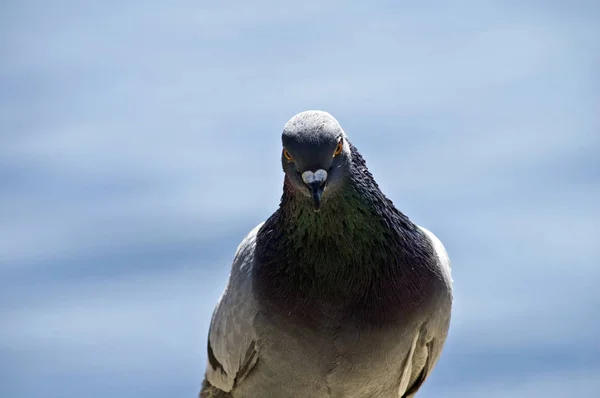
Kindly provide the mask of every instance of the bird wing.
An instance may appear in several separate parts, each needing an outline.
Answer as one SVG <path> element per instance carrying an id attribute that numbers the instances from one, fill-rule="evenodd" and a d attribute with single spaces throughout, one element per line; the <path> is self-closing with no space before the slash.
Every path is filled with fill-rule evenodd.
<path id="1" fill-rule="evenodd" d="M 418 338 L 422 339 L 420 343 L 425 345 L 420 349 L 423 350 L 426 358 L 423 366 L 417 377 L 414 380 L 407 388 L 401 398 L 413 398 L 431 372 L 440 357 L 447 334 L 449 326 L 452 300 L 452 289 L 451 266 L 448 254 L 440 240 L 430 231 L 423 227 L 418 227 L 429 240 L 434 250 L 440 275 L 444 282 L 446 289 L 445 300 L 441 300 L 438 311 L 430 321 L 423 325 L 422 329 L 413 342 L 413 346 L 409 355 L 409 361 Z"/>
<path id="2" fill-rule="evenodd" d="M 208 339 L 208 361 L 206 373 L 206 378 L 211 385 L 223 391 L 228 392 L 245 377 L 255 364 L 258 358 L 258 350 L 254 330 L 253 321 L 257 311 L 257 305 L 252 292 L 252 270 L 255 259 L 256 234 L 262 225 L 262 222 L 250 232 L 239 245 L 234 259 L 228 284 L 215 309 L 212 316 Z"/>
<path id="3" fill-rule="evenodd" d="M 412 383 L 406 388 L 405 392 L 402 396 L 402 398 L 413 398 L 414 396 L 421 387 L 433 368 L 439 357 L 443 343 L 441 344 L 434 338 L 425 344 L 425 355 L 426 357 L 425 362 L 421 370 Z M 408 369 L 410 372 L 411 368 L 409 365 Z"/>
<path id="4" fill-rule="evenodd" d="M 429 230 L 421 226 L 417 227 L 421 230 L 428 239 L 433 248 L 435 255 L 437 258 L 438 266 L 445 283 L 447 284 L 450 292 L 452 288 L 451 265 L 449 257 L 445 248 L 441 241 Z"/>

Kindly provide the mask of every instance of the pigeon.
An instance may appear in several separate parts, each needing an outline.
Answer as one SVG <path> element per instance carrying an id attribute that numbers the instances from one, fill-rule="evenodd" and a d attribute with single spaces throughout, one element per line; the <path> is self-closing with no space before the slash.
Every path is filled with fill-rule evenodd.
<path id="1" fill-rule="evenodd" d="M 285 175 L 279 208 L 265 221 L 254 228 L 240 243 L 234 258 L 228 283 L 214 310 L 209 328 L 206 370 L 199 397 L 204 398 L 315 398 L 338 397 L 356 398 L 377 397 L 412 398 L 422 386 L 439 359 L 449 328 L 453 298 L 450 262 L 444 246 L 432 232 L 415 224 L 384 195 L 367 168 L 365 161 L 335 118 L 325 111 L 306 111 L 293 116 L 285 125 L 282 136 L 281 162 Z"/>

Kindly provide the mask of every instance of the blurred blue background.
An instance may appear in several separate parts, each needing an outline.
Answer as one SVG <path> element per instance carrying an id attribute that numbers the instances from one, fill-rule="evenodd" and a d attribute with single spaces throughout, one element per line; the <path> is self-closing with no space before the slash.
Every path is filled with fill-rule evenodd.
<path id="1" fill-rule="evenodd" d="M 2 1 L 0 11 L 0 396 L 9 398 L 60 397 L 195 397 L 204 371 L 206 335 L 211 312 L 226 282 L 233 253 L 243 236 L 276 209 L 281 192 L 280 135 L 284 123 L 297 112 L 309 109 L 327 110 L 337 118 L 363 155 L 384 192 L 414 221 L 434 231 L 446 245 L 452 260 L 456 294 L 451 330 L 443 356 L 419 397 L 593 397 L 600 391 L 600 266 L 600 199 L 600 4 L 593 1 L 399 1 L 353 2 L 329 1 L 125 1 Z"/>

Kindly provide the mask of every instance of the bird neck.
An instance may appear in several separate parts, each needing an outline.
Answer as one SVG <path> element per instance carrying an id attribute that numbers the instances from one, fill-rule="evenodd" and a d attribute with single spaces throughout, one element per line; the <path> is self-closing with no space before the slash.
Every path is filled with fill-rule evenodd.
<path id="1" fill-rule="evenodd" d="M 363 159 L 353 146 L 351 147 L 353 154 L 351 168 L 341 190 L 325 199 L 319 212 L 315 212 L 310 199 L 298 192 L 286 178 L 284 184 L 284 190 L 279 210 L 267 221 L 265 228 L 271 231 L 269 252 L 278 254 L 274 258 L 285 258 L 288 265 L 293 268 L 300 267 L 305 272 L 315 275 L 323 273 L 325 278 L 333 278 L 350 273 L 365 276 L 380 272 L 382 267 L 389 266 L 392 258 L 397 258 L 402 251 L 411 251 L 409 247 L 417 238 L 416 226 L 403 214 L 394 207 L 391 201 L 383 195 L 367 168 Z"/>
<path id="2" fill-rule="evenodd" d="M 428 280 L 423 275 L 432 256 L 431 246 L 416 225 L 394 207 L 378 188 L 359 153 L 353 149 L 351 169 L 341 191 L 324 201 L 320 212 L 314 212 L 311 202 L 286 181 L 280 207 L 263 225 L 257 235 L 256 251 L 255 282 L 259 299 L 275 311 L 291 312 L 311 314 L 323 312 L 333 314 L 326 308 L 345 308 L 355 315 L 376 322 L 386 319 L 385 311 L 392 305 L 410 306 L 426 287 L 422 282 Z"/>
<path id="3" fill-rule="evenodd" d="M 286 178 L 284 185 L 284 191 L 279 209 L 282 231 L 286 238 L 306 249 L 314 245 L 314 249 L 321 248 L 325 245 L 334 246 L 336 250 L 349 249 L 344 247 L 350 242 L 356 245 L 365 239 L 372 242 L 383 238 L 385 231 L 385 225 L 380 214 L 376 211 L 377 205 L 375 197 L 361 195 L 358 188 L 354 182 L 348 181 L 340 192 L 336 192 L 334 196 L 324 198 L 320 212 L 315 212 L 311 199 L 306 197 L 296 190 Z"/>
<path id="4" fill-rule="evenodd" d="M 349 171 L 340 191 L 323 200 L 322 209 L 318 212 L 314 211 L 311 200 L 296 190 L 286 176 L 284 183 L 284 190 L 279 210 L 285 235 L 296 242 L 306 245 L 313 243 L 321 247 L 325 241 L 334 244 L 359 244 L 378 245 L 401 233 L 410 233 L 417 227 L 403 214 L 395 208 L 392 202 L 383 194 L 366 166 L 366 163 L 354 146 L 350 144 L 352 157 Z"/>

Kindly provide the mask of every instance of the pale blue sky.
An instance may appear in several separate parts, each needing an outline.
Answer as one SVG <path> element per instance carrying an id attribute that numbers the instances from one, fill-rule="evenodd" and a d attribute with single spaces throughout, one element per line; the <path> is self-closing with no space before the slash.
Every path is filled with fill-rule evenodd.
<path id="1" fill-rule="evenodd" d="M 600 289 L 600 243 L 597 230 L 600 220 L 600 6 L 595 1 L 381 1 L 377 2 L 173 1 L 50 2 L 5 0 L 0 7 L 0 316 L 0 396 L 15 398 L 121 397 L 126 398 L 192 397 L 197 394 L 205 363 L 205 338 L 212 309 L 225 284 L 234 251 L 242 237 L 276 208 L 281 193 L 280 134 L 284 123 L 298 111 L 321 108 L 334 114 L 363 155 L 384 192 L 413 220 L 437 233 L 452 256 L 456 302 L 449 338 L 443 356 L 419 397 L 474 398 L 593 397 L 600 389 Z"/>

